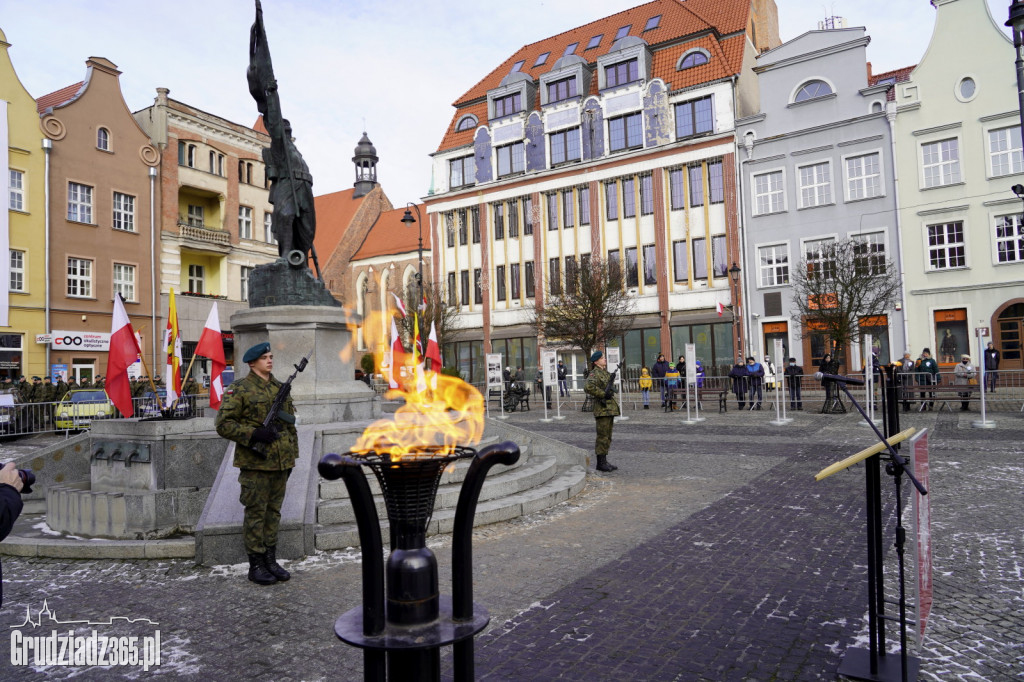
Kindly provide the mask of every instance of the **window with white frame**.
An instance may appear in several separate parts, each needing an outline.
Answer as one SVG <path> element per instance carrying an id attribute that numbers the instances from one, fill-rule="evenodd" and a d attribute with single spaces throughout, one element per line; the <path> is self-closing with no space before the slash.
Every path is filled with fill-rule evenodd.
<path id="1" fill-rule="evenodd" d="M 67 260 L 67 296 L 72 297 L 92 297 L 92 260 L 70 257 Z"/>
<path id="2" fill-rule="evenodd" d="M 119 230 L 133 232 L 135 231 L 135 197 L 131 195 L 118 192 L 113 192 L 113 207 L 112 220 L 113 228 Z"/>
<path id="3" fill-rule="evenodd" d="M 958 183 L 961 181 L 959 160 L 958 139 L 953 138 L 935 142 L 922 144 L 922 167 L 924 178 L 924 186 L 928 188 Z"/>
<path id="4" fill-rule="evenodd" d="M 13 169 L 9 169 L 9 210 L 25 211 L 24 172 Z"/>
<path id="5" fill-rule="evenodd" d="M 879 275 L 884 274 L 886 270 L 885 239 L 885 232 L 875 232 L 855 235 L 851 237 L 854 244 L 854 263 L 855 271 L 860 274 Z"/>
<path id="6" fill-rule="evenodd" d="M 757 175 L 753 177 L 755 208 L 755 215 L 760 215 L 784 211 L 784 189 L 783 172 L 779 170 Z"/>
<path id="7" fill-rule="evenodd" d="M 110 151 L 110 133 L 106 128 L 100 127 L 97 131 L 97 148 L 104 151 Z"/>
<path id="8" fill-rule="evenodd" d="M 264 241 L 267 243 L 275 243 L 275 240 L 272 229 L 272 212 L 264 212 Z"/>
<path id="9" fill-rule="evenodd" d="M 10 249 L 10 292 L 25 292 L 25 252 L 17 249 Z"/>
<path id="10" fill-rule="evenodd" d="M 522 141 L 496 148 L 497 158 L 497 165 L 499 177 L 523 172 L 525 167 L 524 144 Z"/>
<path id="11" fill-rule="evenodd" d="M 799 167 L 798 172 L 800 196 L 800 204 L 802 208 L 820 206 L 832 203 L 830 163 L 822 162 L 811 165 Z"/>
<path id="12" fill-rule="evenodd" d="M 776 244 L 759 247 L 758 252 L 760 276 L 759 280 L 762 287 L 781 286 L 789 283 L 789 257 L 787 244 Z"/>
<path id="13" fill-rule="evenodd" d="M 252 214 L 252 208 L 245 206 L 239 206 L 238 223 L 239 237 L 243 239 L 252 239 L 253 235 Z"/>
<path id="14" fill-rule="evenodd" d="M 205 294 L 205 266 L 197 264 L 189 264 L 188 269 L 188 290 L 190 293 L 201 294 Z"/>
<path id="15" fill-rule="evenodd" d="M 204 207 L 200 205 L 195 205 L 189 204 L 188 207 L 187 221 L 189 226 L 198 227 L 205 227 Z"/>
<path id="16" fill-rule="evenodd" d="M 475 156 L 469 155 L 455 159 L 449 160 L 449 186 L 452 188 L 475 184 Z"/>
<path id="17" fill-rule="evenodd" d="M 1024 262 L 1024 223 L 1021 219 L 1021 214 L 1014 213 L 1009 215 L 997 216 L 995 222 L 995 240 L 997 263 L 1003 263 Z M 13 281 L 13 255 L 12 257 L 12 283 Z"/>
<path id="18" fill-rule="evenodd" d="M 822 238 L 804 241 L 804 256 L 808 279 L 831 279 L 835 277 L 836 267 L 835 255 L 833 250 L 835 238 Z"/>
<path id="19" fill-rule="evenodd" d="M 964 233 L 962 221 L 951 222 L 927 226 L 930 270 L 941 270 L 966 267 Z"/>
<path id="20" fill-rule="evenodd" d="M 1024 168 L 1022 161 L 1022 142 L 1020 126 L 1015 126 L 989 131 L 989 152 L 991 160 L 991 172 L 993 176 L 997 176 L 1021 173 Z"/>
<path id="21" fill-rule="evenodd" d="M 849 200 L 855 200 L 876 197 L 881 195 L 881 177 L 880 156 L 879 152 L 846 158 L 847 193 Z"/>
<path id="22" fill-rule="evenodd" d="M 67 219 L 71 221 L 85 223 L 92 223 L 93 187 L 69 181 L 68 189 Z"/>
<path id="23" fill-rule="evenodd" d="M 249 278 L 254 268 L 247 266 L 240 266 L 240 301 L 249 301 Z"/>
<path id="24" fill-rule="evenodd" d="M 120 294 L 126 302 L 136 302 L 136 266 L 125 264 L 113 263 L 113 293 L 115 296 Z"/>

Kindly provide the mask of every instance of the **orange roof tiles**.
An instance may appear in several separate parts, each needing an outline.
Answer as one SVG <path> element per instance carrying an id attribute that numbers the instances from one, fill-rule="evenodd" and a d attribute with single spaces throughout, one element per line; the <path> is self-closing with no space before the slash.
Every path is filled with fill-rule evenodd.
<path id="1" fill-rule="evenodd" d="M 456 113 L 438 149 L 440 151 L 472 143 L 475 130 L 456 131 L 455 126 L 465 113 L 474 113 L 482 126 L 487 123 L 486 93 L 497 87 L 518 61 L 524 61 L 520 71 L 536 79 L 549 71 L 571 43 L 580 43 L 574 53 L 595 64 L 598 58 L 608 53 L 620 28 L 630 24 L 629 35 L 643 38 L 654 51 L 651 77 L 664 79 L 673 90 L 730 76 L 739 72 L 746 41 L 744 35 L 750 14 L 750 0 L 655 0 L 522 47 L 455 101 Z M 708 64 L 688 70 L 693 73 L 676 71 L 676 62 L 685 49 L 696 46 L 704 47 L 713 55 Z M 648 20 L 657 15 L 662 17 L 657 28 L 644 32 Z M 587 50 L 586 46 L 592 37 L 603 33 L 599 47 Z M 537 57 L 546 52 L 552 53 L 543 65 L 534 67 Z M 694 37 L 685 43 L 674 42 L 687 36 Z M 596 93 L 596 77 L 591 91 Z M 663 48 L 658 46 L 666 43 L 674 43 Z"/>
<path id="2" fill-rule="evenodd" d="M 67 86 L 58 90 L 42 96 L 36 100 L 37 104 L 37 112 L 42 115 L 49 108 L 55 108 L 73 99 L 82 87 L 85 81 L 81 81 L 72 85 Z"/>
<path id="3" fill-rule="evenodd" d="M 391 255 L 414 252 L 418 250 L 419 231 L 415 226 L 408 228 L 401 221 L 407 207 L 402 207 L 382 212 L 366 236 L 361 246 L 353 256 L 352 261 L 378 256 Z M 430 251 L 427 225 L 424 225 L 424 251 Z M 419 204 L 420 212 L 424 217 L 424 221 L 428 220 L 425 205 Z"/>
<path id="4" fill-rule="evenodd" d="M 327 259 L 333 253 L 340 242 L 362 202 L 365 197 L 353 198 L 354 188 L 315 197 L 315 211 L 317 218 L 317 227 L 314 239 L 314 247 L 319 258 Z"/>
<path id="5" fill-rule="evenodd" d="M 871 86 L 878 84 L 888 79 L 892 79 L 893 84 L 909 81 L 911 72 L 917 65 L 908 66 L 885 72 L 876 74 L 871 73 L 871 63 L 868 61 L 868 81 Z M 888 89 L 887 96 L 887 101 L 895 101 L 895 87 Z"/>

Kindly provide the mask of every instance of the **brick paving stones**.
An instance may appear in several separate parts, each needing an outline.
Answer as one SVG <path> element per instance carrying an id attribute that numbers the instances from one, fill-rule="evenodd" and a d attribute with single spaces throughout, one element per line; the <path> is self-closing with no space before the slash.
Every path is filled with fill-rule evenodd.
<path id="1" fill-rule="evenodd" d="M 832 680 L 843 652 L 864 636 L 866 601 L 863 514 L 863 467 L 814 483 L 815 471 L 873 442 L 871 432 L 852 417 L 799 413 L 791 426 L 768 426 L 773 412 L 709 414 L 706 423 L 684 427 L 681 416 L 652 411 L 616 425 L 611 458 L 621 469 L 610 475 L 593 475 L 584 493 L 562 505 L 528 517 L 477 529 L 474 535 L 475 599 L 492 613 L 491 627 L 475 642 L 478 678 L 500 680 Z M 286 564 L 294 577 L 289 583 L 262 589 L 244 580 L 244 566 L 197 568 L 187 561 L 83 561 L 5 557 L 0 630 L 10 630 L 44 602 L 62 619 L 147 618 L 160 624 L 163 661 L 153 670 L 82 668 L 18 669 L 18 680 L 127 678 L 297 680 L 362 679 L 362 655 L 333 637 L 333 620 L 359 603 L 359 551 L 347 549 Z M 911 414 L 903 423 L 932 428 L 932 500 L 936 598 L 929 632 L 920 650 L 922 680 L 1024 680 L 1024 611 L 1020 501 L 1024 482 L 1024 417 L 999 413 L 996 430 L 971 430 L 969 414 Z M 540 425 L 541 411 L 510 416 L 510 421 L 589 449 L 594 438 L 590 414 L 568 413 L 566 421 Z M 440 561 L 442 592 L 450 592 L 450 541 L 442 536 L 431 542 Z M 891 544 L 891 484 L 886 476 L 887 544 Z M 5 647 L 0 656 L 0 680 L 13 678 Z"/>

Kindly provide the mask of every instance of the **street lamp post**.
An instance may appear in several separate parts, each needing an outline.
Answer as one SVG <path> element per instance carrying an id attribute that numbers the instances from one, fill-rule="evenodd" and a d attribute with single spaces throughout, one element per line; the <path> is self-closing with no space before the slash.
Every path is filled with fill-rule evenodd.
<path id="1" fill-rule="evenodd" d="M 1016 75 L 1018 90 L 1018 102 L 1021 121 L 1022 140 L 1024 140 L 1024 0 L 1014 0 L 1009 9 L 1009 17 L 1005 25 L 1012 28 L 1014 45 L 1016 54 Z"/>
<path id="2" fill-rule="evenodd" d="M 732 297 L 732 303 L 729 307 L 732 314 L 733 330 L 737 345 L 737 356 L 742 356 L 742 345 L 740 336 L 738 332 L 737 325 L 738 319 L 737 315 L 736 286 L 738 284 L 741 271 L 740 267 L 734 261 L 728 272 L 733 286 L 731 291 Z"/>
<path id="3" fill-rule="evenodd" d="M 424 299 L 423 278 L 423 250 L 422 227 L 422 218 L 418 205 L 412 202 L 407 202 L 407 207 L 401 221 L 408 228 L 414 223 L 418 223 L 418 281 L 419 299 L 416 304 L 418 308 Z M 409 207 L 415 210 L 417 218 L 413 218 L 412 214 Z M 424 337 L 423 331 L 420 329 L 420 339 Z"/>

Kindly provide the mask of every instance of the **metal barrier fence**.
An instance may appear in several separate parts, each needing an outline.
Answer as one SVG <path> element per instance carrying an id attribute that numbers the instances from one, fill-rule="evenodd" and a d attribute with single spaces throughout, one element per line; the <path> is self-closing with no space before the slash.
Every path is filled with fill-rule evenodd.
<path id="1" fill-rule="evenodd" d="M 39 433 L 81 431 L 90 429 L 95 420 L 122 418 L 121 412 L 108 400 L 63 401 L 44 403 L 24 403 L 0 404 L 0 437 L 12 437 Z M 190 395 L 181 397 L 173 409 L 164 410 L 159 399 L 152 396 L 133 398 L 134 417 L 142 419 L 167 418 L 185 418 L 205 415 L 205 407 L 199 404 L 198 396 Z"/>

